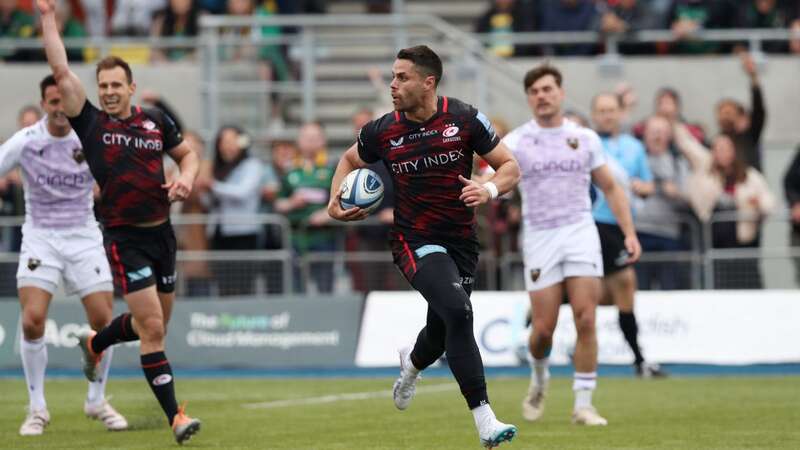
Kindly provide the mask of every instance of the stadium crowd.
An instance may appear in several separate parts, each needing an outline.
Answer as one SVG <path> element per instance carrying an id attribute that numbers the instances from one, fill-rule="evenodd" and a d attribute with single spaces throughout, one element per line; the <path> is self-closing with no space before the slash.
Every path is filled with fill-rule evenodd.
<path id="1" fill-rule="evenodd" d="M 768 115 L 756 67 L 750 55 L 738 49 L 749 81 L 750 104 L 728 98 L 718 100 L 715 106 L 718 134 L 714 135 L 682 113 L 680 93 L 667 85 L 654 96 L 652 113 L 640 119 L 629 114 L 637 98 L 629 86 L 622 83 L 614 93 L 610 111 L 593 103 L 591 119 L 572 114 L 571 118 L 600 132 L 608 151 L 622 151 L 644 161 L 646 180 L 633 173 L 625 175 L 636 210 L 636 223 L 645 252 L 695 250 L 707 246 L 715 248 L 759 248 L 762 219 L 776 208 L 776 200 L 763 179 L 761 135 Z M 347 228 L 333 226 L 326 210 L 335 157 L 341 149 L 329 149 L 323 125 L 314 122 L 302 124 L 295 140 L 273 141 L 269 150 L 260 149 L 243 129 L 228 124 L 220 129 L 212 142 L 204 142 L 198 134 L 184 129 L 185 136 L 208 157 L 203 163 L 193 195 L 173 212 L 191 214 L 214 214 L 221 222 L 179 227 L 180 247 L 186 250 L 229 250 L 280 249 L 285 245 L 280 226 L 226 222 L 223 218 L 241 214 L 276 213 L 286 217 L 292 228 L 291 250 L 298 255 L 316 252 L 388 250 L 385 236 L 393 219 L 391 191 L 367 227 Z M 598 51 L 597 46 L 539 48 L 502 45 L 501 35 L 510 31 L 562 31 L 597 30 L 609 34 L 644 29 L 670 29 L 679 37 L 701 28 L 800 28 L 799 3 L 759 0 L 736 5 L 725 1 L 672 0 L 646 2 L 633 0 L 562 0 L 549 2 L 495 0 L 477 22 L 476 31 L 499 37 L 488 45 L 503 56 L 538 54 L 587 54 Z M 183 0 L 153 0 L 136 3 L 124 0 L 73 0 L 63 3 L 63 35 L 196 36 L 198 14 L 287 14 L 325 12 L 325 1 Z M 181 270 L 190 296 L 204 296 L 215 290 L 220 295 L 245 295 L 255 292 L 256 286 L 238 280 L 253 278 L 254 264 L 241 263 L 216 271 L 213 262 L 187 260 Z M 481 209 L 482 240 L 498 256 L 516 250 L 521 215 L 518 196 L 506 196 Z M 638 264 L 637 273 L 641 289 L 682 289 L 690 286 L 688 265 L 672 262 Z M 714 275 L 717 288 L 763 288 L 757 260 L 717 261 Z M 0 36 L 31 37 L 38 33 L 28 1 L 0 0 Z M 794 226 L 792 244 L 800 243 L 800 156 L 785 175 L 785 191 Z M 295 73 L 280 46 L 264 46 L 249 56 L 264 61 L 264 77 L 293 77 Z M 17 174 L 0 178 L 1 215 L 16 216 L 24 214 L 22 184 Z M 353 289 L 364 291 L 397 287 L 371 264 L 349 265 Z M 697 52 L 722 51 L 722 47 L 685 41 L 672 46 L 633 44 L 622 52 Z M 309 273 L 319 293 L 334 290 L 333 262 L 314 262 Z M 366 122 L 388 109 L 384 101 L 352 112 L 353 137 Z M 710 242 L 703 242 L 697 224 L 707 223 L 715 212 L 742 212 L 735 221 L 714 223 Z M 140 101 L 161 108 L 181 125 L 180 116 L 155 92 L 142 92 Z M 186 49 L 163 49 L 150 52 L 150 61 L 176 60 L 193 57 Z M 41 114 L 35 106 L 27 106 L 19 112 L 19 128 L 33 124 Z M 19 250 L 20 233 L 18 228 L 3 236 L 3 248 L 12 251 Z M 3 55 L 8 60 L 39 60 L 43 55 L 20 51 Z M 276 277 L 270 277 L 266 292 L 279 293 L 289 289 Z M 773 51 L 800 51 L 794 40 L 784 48 L 778 44 L 766 48 Z M 14 272 L 2 271 L 0 285 L 12 287 Z M 493 122 L 500 136 L 509 128 L 499 116 Z M 294 289 L 301 290 L 300 267 L 294 268 Z M 385 2 L 368 2 L 373 11 L 385 11 Z M 288 30 L 263 28 L 260 33 L 280 35 Z M 387 168 L 378 165 L 371 167 L 388 180 Z M 372 72 L 373 83 L 380 89 L 380 75 Z M 78 59 L 90 57 L 83 51 L 69 55 Z M 476 176 L 483 176 L 487 167 L 477 166 Z M 727 276 L 747 271 L 748 277 Z M 225 274 L 240 273 L 234 281 Z"/>

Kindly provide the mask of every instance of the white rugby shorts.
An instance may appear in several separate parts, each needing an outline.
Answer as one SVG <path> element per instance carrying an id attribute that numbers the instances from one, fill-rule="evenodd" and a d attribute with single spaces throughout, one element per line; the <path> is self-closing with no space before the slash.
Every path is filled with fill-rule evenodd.
<path id="1" fill-rule="evenodd" d="M 597 229 L 593 221 L 584 220 L 577 223 L 545 230 L 535 230 L 525 229 L 522 236 L 525 286 L 527 291 L 536 291 L 557 284 L 569 277 L 603 277 L 603 262 L 600 242 Z"/>
<path id="2" fill-rule="evenodd" d="M 17 275 L 18 287 L 28 286 L 39 287 L 51 293 L 57 288 L 59 281 L 63 278 L 65 292 L 70 295 L 76 294 L 81 297 L 98 291 L 113 291 L 112 277 L 103 244 L 102 233 L 97 226 L 88 225 L 84 227 L 65 229 L 47 229 L 28 226 L 23 227 L 23 236 Z"/>

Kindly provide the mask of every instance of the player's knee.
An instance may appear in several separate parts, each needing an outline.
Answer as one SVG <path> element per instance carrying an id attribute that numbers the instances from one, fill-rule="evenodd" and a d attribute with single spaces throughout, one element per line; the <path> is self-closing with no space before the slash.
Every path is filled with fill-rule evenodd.
<path id="1" fill-rule="evenodd" d="M 535 321 L 533 324 L 533 332 L 536 339 L 541 340 L 552 340 L 554 331 L 553 327 L 549 324 L 543 321 Z"/>
<path id="2" fill-rule="evenodd" d="M 586 310 L 580 311 L 575 313 L 574 318 L 576 330 L 579 335 L 593 334 L 595 331 L 595 314 L 593 309 L 587 308 Z"/>
<path id="3" fill-rule="evenodd" d="M 89 317 L 88 320 L 90 326 L 93 330 L 98 331 L 109 324 L 111 321 L 111 316 L 97 316 Z"/>
<path id="4" fill-rule="evenodd" d="M 142 342 L 162 342 L 165 336 L 164 325 L 163 320 L 159 317 L 150 317 L 140 322 L 141 321 L 137 321 L 138 333 Z"/>
<path id="5" fill-rule="evenodd" d="M 26 312 L 23 316 L 22 327 L 24 337 L 29 340 L 41 338 L 44 334 L 45 330 L 46 315 L 42 314 L 35 314 Z"/>

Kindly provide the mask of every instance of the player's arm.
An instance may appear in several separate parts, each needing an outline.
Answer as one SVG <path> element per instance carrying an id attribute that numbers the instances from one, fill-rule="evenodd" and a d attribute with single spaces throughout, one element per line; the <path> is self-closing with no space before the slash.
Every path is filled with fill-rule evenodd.
<path id="1" fill-rule="evenodd" d="M 56 0 L 37 0 L 37 5 L 41 13 L 42 32 L 46 55 L 47 59 L 60 91 L 65 114 L 69 117 L 75 117 L 80 114 L 86 100 L 85 91 L 78 77 L 69 69 L 66 51 L 58 30 L 55 14 Z"/>
<path id="2" fill-rule="evenodd" d="M 19 131 L 1 145 L 0 146 L 0 176 L 4 176 L 18 165 L 25 142 L 25 136 L 30 130 L 24 129 Z"/>
<path id="3" fill-rule="evenodd" d="M 636 234 L 628 200 L 624 191 L 621 187 L 614 179 L 613 175 L 605 164 L 598 167 L 591 172 L 594 184 L 602 190 L 615 218 L 625 237 L 625 246 L 630 256 L 628 262 L 631 263 L 639 259 L 642 250 Z"/>
<path id="4" fill-rule="evenodd" d="M 459 179 L 464 185 L 460 199 L 469 207 L 475 207 L 510 191 L 518 184 L 521 175 L 519 166 L 512 153 L 504 143 L 500 142 L 489 152 L 481 156 L 495 171 L 494 175 L 487 181 L 482 184 L 459 175 Z"/>
<path id="5" fill-rule="evenodd" d="M 341 198 L 341 191 L 340 186 L 345 177 L 352 171 L 357 169 L 366 167 L 368 164 L 359 157 L 358 144 L 353 144 L 343 155 L 338 163 L 332 180 L 330 198 L 329 203 L 327 208 L 328 214 L 331 218 L 342 221 L 349 221 L 362 220 L 368 216 L 368 212 L 364 211 L 357 207 L 350 208 L 346 210 L 342 209 L 340 202 Z"/>
<path id="6" fill-rule="evenodd" d="M 195 150 L 194 151 L 184 139 L 180 144 L 168 151 L 169 156 L 178 164 L 180 171 L 180 175 L 168 183 L 161 186 L 168 191 L 168 197 L 170 201 L 184 201 L 191 193 L 192 187 L 199 170 L 199 158 Z"/>

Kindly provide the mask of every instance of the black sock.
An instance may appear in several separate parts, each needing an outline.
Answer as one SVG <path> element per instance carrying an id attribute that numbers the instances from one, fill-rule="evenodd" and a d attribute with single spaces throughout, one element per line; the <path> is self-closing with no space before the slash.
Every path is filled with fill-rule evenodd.
<path id="1" fill-rule="evenodd" d="M 644 360 L 638 342 L 638 327 L 635 316 L 633 312 L 625 312 L 619 311 L 619 322 L 621 330 L 635 357 L 635 364 L 640 365 Z"/>
<path id="2" fill-rule="evenodd" d="M 129 313 L 125 313 L 112 320 L 111 323 L 99 331 L 91 341 L 92 351 L 98 354 L 111 346 L 121 342 L 134 341 L 139 339 L 132 326 L 132 315 Z"/>
<path id="3" fill-rule="evenodd" d="M 174 386 L 171 368 L 164 352 L 161 351 L 152 353 L 141 355 L 141 363 L 144 374 L 147 379 L 151 389 L 158 400 L 169 421 L 170 425 L 178 411 L 177 401 L 175 397 Z"/>

